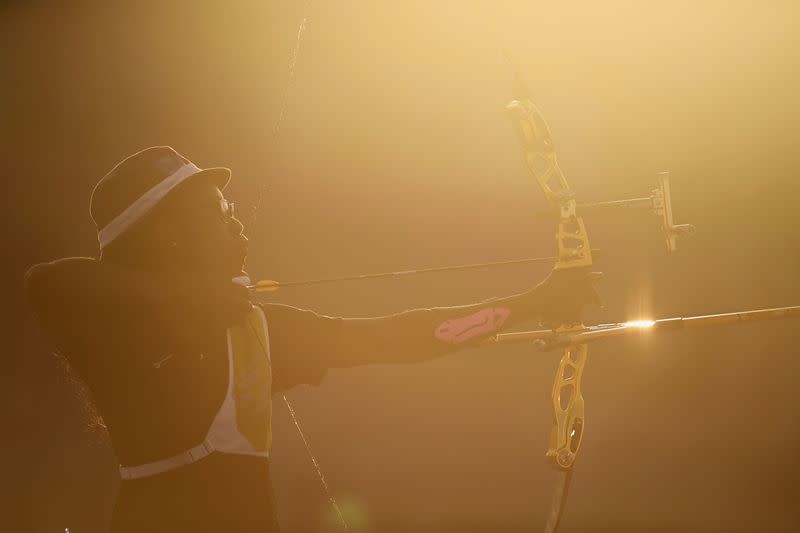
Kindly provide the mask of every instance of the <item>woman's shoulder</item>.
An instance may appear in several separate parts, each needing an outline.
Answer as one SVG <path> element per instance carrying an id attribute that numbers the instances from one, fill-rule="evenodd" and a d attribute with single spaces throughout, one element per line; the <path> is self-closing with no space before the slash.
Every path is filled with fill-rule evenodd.
<path id="1" fill-rule="evenodd" d="M 33 265 L 26 271 L 24 279 L 25 290 L 29 300 L 37 312 L 42 311 L 50 302 L 65 303 L 65 298 L 71 294 L 78 294 L 92 284 L 93 279 L 99 269 L 99 261 L 93 258 L 85 257 L 70 257 Z"/>

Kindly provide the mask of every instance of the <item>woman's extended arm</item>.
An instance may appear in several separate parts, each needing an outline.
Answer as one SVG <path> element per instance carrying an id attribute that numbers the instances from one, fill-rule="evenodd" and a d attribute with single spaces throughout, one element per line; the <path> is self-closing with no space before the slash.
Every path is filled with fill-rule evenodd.
<path id="1" fill-rule="evenodd" d="M 345 367 L 373 363 L 413 362 L 429 359 L 467 347 L 474 346 L 487 337 L 525 320 L 538 317 L 551 324 L 580 322 L 580 310 L 587 304 L 599 304 L 600 300 L 592 284 L 596 276 L 580 268 L 562 271 L 555 271 L 537 286 L 520 294 L 492 299 L 469 305 L 411 310 L 385 317 L 343 319 L 338 341 L 331 355 L 331 366 Z"/>
<path id="2" fill-rule="evenodd" d="M 495 298 L 469 305 L 415 309 L 386 316 L 363 318 L 349 318 L 331 317 L 281 304 L 262 304 L 269 323 L 274 385 L 274 390 L 284 390 L 298 384 L 318 384 L 329 368 L 344 368 L 369 364 L 411 363 L 427 360 L 477 344 L 483 339 L 527 319 L 539 317 L 553 325 L 579 321 L 580 310 L 585 304 L 600 303 L 592 284 L 593 277 L 586 272 L 577 270 L 566 272 L 554 271 L 544 282 L 525 292 L 507 297 Z"/>
<path id="3" fill-rule="evenodd" d="M 426 360 L 476 344 L 488 336 L 525 320 L 539 316 L 542 311 L 542 300 L 536 288 L 516 295 L 492 299 L 469 305 L 410 310 L 387 316 L 368 318 L 342 318 L 338 340 L 330 355 L 330 367 L 346 367 L 374 363 L 406 363 Z"/>

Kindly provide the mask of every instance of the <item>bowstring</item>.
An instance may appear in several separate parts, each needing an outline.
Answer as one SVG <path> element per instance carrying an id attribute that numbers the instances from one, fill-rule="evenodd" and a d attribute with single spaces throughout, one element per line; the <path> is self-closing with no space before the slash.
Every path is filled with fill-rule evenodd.
<path id="1" fill-rule="evenodd" d="M 339 520 L 342 525 L 343 529 L 350 529 L 334 496 L 328 485 L 320 465 L 315 456 L 308 440 L 300 425 L 299 421 L 291 404 L 284 393 L 282 397 L 300 437 L 303 442 L 321 483 L 323 487 L 329 502 L 333 508 Z"/>
<path id="2" fill-rule="evenodd" d="M 301 427 L 299 420 L 294 409 L 285 394 L 281 394 L 282 398 L 287 408 L 291 418 L 305 447 L 329 502 L 332 506 L 339 520 L 342 525 L 343 529 L 350 529 L 335 498 L 332 493 L 324 475 L 320 465 L 311 447 L 310 443 Z M 268 361 L 270 360 L 269 353 L 258 332 L 250 319 L 248 317 L 247 322 L 254 334 L 264 354 Z"/>
<path id="3" fill-rule="evenodd" d="M 273 129 L 273 144 L 277 144 L 286 112 L 288 102 L 288 98 L 294 83 L 297 60 L 299 55 L 300 47 L 303 35 L 305 32 L 308 21 L 307 12 L 307 1 L 302 1 L 301 16 L 301 21 L 298 27 L 295 43 L 289 58 L 287 72 L 287 77 L 282 96 L 282 101 L 279 110 L 278 118 Z"/>
<path id="4" fill-rule="evenodd" d="M 270 142 L 277 154 L 282 129 L 288 106 L 288 100 L 293 88 L 296 75 L 296 67 L 302 41 L 308 22 L 308 2 L 303 0 L 301 10 L 301 20 L 298 27 L 294 44 L 290 54 L 287 66 L 287 75 L 281 99 L 278 116 L 272 131 Z M 302 428 L 294 408 L 285 394 L 281 394 L 283 401 L 286 406 L 292 421 L 305 447 L 307 453 L 327 498 L 334 510 L 343 528 L 349 529 L 348 525 L 322 471 L 320 464 L 312 450 L 309 440 Z M 251 211 L 251 222 L 253 229 L 257 218 L 257 214 L 262 204 L 266 185 L 262 184 L 258 190 L 256 202 Z M 252 323 L 248 320 L 265 354 L 269 359 L 268 351 L 262 342 Z"/>
<path id="5" fill-rule="evenodd" d="M 287 75 L 281 96 L 281 100 L 277 118 L 272 130 L 272 134 L 269 143 L 272 147 L 275 153 L 279 153 L 279 142 L 288 106 L 288 100 L 295 82 L 297 61 L 303 36 L 306 31 L 308 20 L 307 0 L 303 0 L 301 7 L 301 20 L 299 24 L 293 48 L 292 47 L 287 64 Z M 253 229 L 257 218 L 257 214 L 262 205 L 265 191 L 267 187 L 266 184 L 262 184 L 258 189 L 256 200 L 255 204 L 251 207 L 251 217 L 250 224 Z"/>

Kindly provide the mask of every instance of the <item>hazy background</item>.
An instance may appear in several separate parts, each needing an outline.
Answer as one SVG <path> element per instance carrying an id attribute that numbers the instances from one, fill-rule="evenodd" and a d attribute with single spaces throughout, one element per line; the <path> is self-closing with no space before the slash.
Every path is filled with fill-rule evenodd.
<path id="1" fill-rule="evenodd" d="M 246 207 L 266 185 L 264 201 L 252 237 L 250 270 L 254 276 L 287 280 L 549 255 L 554 227 L 532 216 L 544 206 L 502 108 L 510 98 L 510 73 L 497 51 L 507 45 L 517 58 L 554 133 L 562 166 L 580 199 L 591 201 L 649 194 L 658 171 L 672 171 L 676 220 L 696 224 L 699 234 L 667 258 L 655 220 L 637 211 L 587 220 L 593 245 L 605 252 L 597 266 L 608 274 L 601 288 L 609 308 L 586 318 L 598 322 L 800 304 L 798 237 L 799 12 L 796 1 L 549 2 L 309 1 L 308 22 L 278 144 L 272 140 L 290 55 L 303 9 L 301 2 L 133 3 L 40 1 L 0 3 L 0 119 L 4 192 L 6 344 L 1 387 L 3 416 L 0 514 L 8 531 L 87 533 L 105 531 L 118 482 L 113 453 L 101 434 L 87 430 L 81 402 L 59 369 L 23 298 L 21 281 L 28 264 L 68 255 L 94 255 L 98 249 L 87 203 L 93 184 L 119 159 L 149 145 L 169 144 L 202 166 L 229 165 L 234 177 L 228 195 Z M 796 410 L 798 322 L 778 322 L 675 334 L 657 339 L 615 340 L 593 347 L 584 379 L 588 428 L 562 528 L 566 531 L 787 531 L 799 528 L 800 424 Z M 423 365 L 370 367 L 332 372 L 320 388 L 299 387 L 290 394 L 331 485 L 358 531 L 536 531 L 543 525 L 554 475 L 542 461 L 550 422 L 549 394 L 558 354 L 536 354 L 519 346 L 468 351 Z M 412 307 L 461 304 L 526 289 L 546 275 L 548 267 L 518 267 L 280 291 L 270 299 L 345 317 L 385 314 Z M 284 408 L 276 407 L 274 469 L 281 518 L 285 531 L 312 531 L 330 526 L 331 512 Z"/>

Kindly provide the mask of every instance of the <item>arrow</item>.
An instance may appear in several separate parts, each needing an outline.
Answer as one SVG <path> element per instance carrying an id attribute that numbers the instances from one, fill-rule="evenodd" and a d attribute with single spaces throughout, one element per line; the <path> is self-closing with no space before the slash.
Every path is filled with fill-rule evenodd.
<path id="1" fill-rule="evenodd" d="M 280 282 L 273 280 L 261 280 L 246 287 L 255 292 L 273 292 L 282 287 L 293 286 L 305 286 L 346 281 L 408 276 L 430 273 L 450 271 L 455 271 L 518 264 L 557 262 L 557 257 L 537 257 L 504 261 L 500 261 L 428 268 L 368 274 L 354 275 L 342 277 Z M 597 254 L 597 249 L 592 251 Z"/>
<path id="2" fill-rule="evenodd" d="M 677 317 L 654 320 L 643 320 L 588 326 L 575 330 L 562 332 L 551 330 L 528 331 L 499 334 L 483 342 L 487 344 L 532 343 L 540 350 L 544 351 L 567 346 L 573 346 L 613 337 L 622 336 L 649 331 L 656 332 L 722 325 L 732 325 L 750 322 L 800 317 L 800 305 L 783 307 L 688 317 Z"/>

